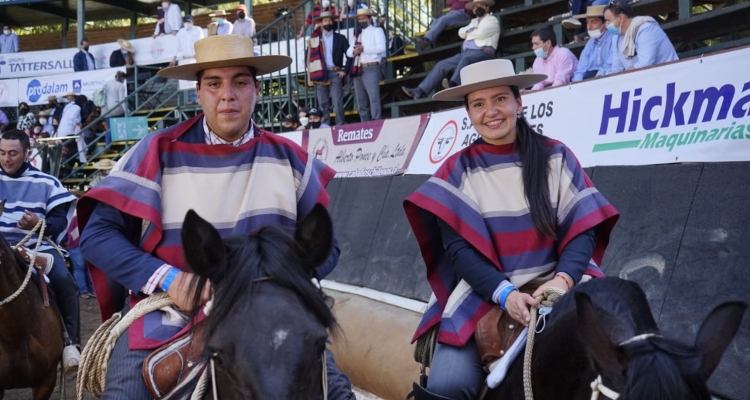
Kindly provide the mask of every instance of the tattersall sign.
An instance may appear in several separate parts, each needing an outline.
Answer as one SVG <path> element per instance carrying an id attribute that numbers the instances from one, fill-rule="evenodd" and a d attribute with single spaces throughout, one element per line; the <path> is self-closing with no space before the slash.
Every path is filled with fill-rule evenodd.
<path id="1" fill-rule="evenodd" d="M 524 114 L 529 123 L 543 134 L 562 141 L 570 147 L 585 167 L 601 165 L 640 165 L 691 162 L 750 161 L 750 47 L 643 70 L 522 95 Z M 407 173 L 430 174 L 450 155 L 467 146 L 477 136 L 463 107 L 432 115 Z"/>

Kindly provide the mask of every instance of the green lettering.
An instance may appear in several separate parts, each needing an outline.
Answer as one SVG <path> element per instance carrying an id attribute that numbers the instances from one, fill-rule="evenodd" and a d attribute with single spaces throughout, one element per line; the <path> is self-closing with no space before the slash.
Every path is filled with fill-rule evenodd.
<path id="1" fill-rule="evenodd" d="M 742 134 L 745 128 L 745 125 L 738 125 L 732 133 L 731 136 L 732 139 L 742 139 L 743 137 L 743 135 Z"/>
<path id="2" fill-rule="evenodd" d="M 706 136 L 708 132 L 707 130 L 697 131 L 695 137 L 691 137 L 690 145 L 691 144 L 699 142 L 703 142 L 705 139 L 706 141 Z"/>
<path id="3" fill-rule="evenodd" d="M 727 132 L 727 136 L 729 135 L 729 132 L 730 128 L 722 128 L 719 134 L 714 140 L 719 140 L 724 132 Z M 726 140 L 728 138 L 726 137 L 725 137 Z"/>
<path id="4" fill-rule="evenodd" d="M 667 136 L 661 136 L 658 140 L 655 146 L 655 148 L 660 148 L 664 147 L 665 143 L 667 139 Z"/>
<path id="5" fill-rule="evenodd" d="M 668 145 L 670 153 L 672 151 L 678 140 L 679 134 L 672 134 L 674 135 L 670 135 L 666 143 L 666 145 L 667 147 Z"/>
<path id="6" fill-rule="evenodd" d="M 707 141 L 711 141 L 715 139 L 717 135 L 720 136 L 720 134 L 719 129 L 713 129 L 712 128 L 711 133 L 705 140 Z"/>
<path id="7" fill-rule="evenodd" d="M 728 140 L 732 131 L 732 129 L 736 123 L 737 122 L 733 122 L 732 125 L 732 126 L 725 128 L 727 131 L 724 137 L 724 140 Z M 722 133 L 724 130 L 725 129 L 722 129 Z"/>
<path id="8" fill-rule="evenodd" d="M 648 148 L 654 148 L 654 145 L 659 134 L 658 132 L 654 132 L 653 137 L 652 139 L 652 134 L 650 133 L 647 134 L 645 139 L 641 142 L 641 146 L 640 147 L 641 149 Z"/>

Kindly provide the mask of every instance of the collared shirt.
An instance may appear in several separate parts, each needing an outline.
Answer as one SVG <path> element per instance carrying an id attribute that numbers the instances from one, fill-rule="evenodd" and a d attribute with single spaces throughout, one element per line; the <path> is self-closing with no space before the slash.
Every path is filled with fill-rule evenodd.
<path id="1" fill-rule="evenodd" d="M 614 40 L 614 36 L 606 31 L 597 39 L 589 39 L 586 43 L 579 60 L 577 69 L 571 81 L 576 82 L 583 80 L 584 75 L 589 71 L 597 70 L 597 75 L 608 75 L 612 62 L 612 43 Z"/>
<path id="2" fill-rule="evenodd" d="M 164 12 L 164 30 L 165 34 L 170 34 L 174 31 L 178 31 L 182 26 L 182 20 L 181 11 L 178 5 L 171 2 L 169 6 Z M 157 23 L 155 27 L 154 35 L 159 35 L 159 24 Z"/>
<path id="3" fill-rule="evenodd" d="M 56 136 L 70 136 L 76 134 L 76 125 L 81 124 L 81 107 L 72 102 L 67 104 L 63 110 L 62 116 L 59 124 Z"/>
<path id="4" fill-rule="evenodd" d="M 630 68 L 642 68 L 672 61 L 679 60 L 674 47 L 665 33 L 657 23 L 644 23 L 638 30 L 635 41 L 636 55 L 631 58 L 626 58 L 621 49 L 624 36 L 620 34 L 612 43 L 612 65 L 609 74 L 617 73 Z"/>
<path id="5" fill-rule="evenodd" d="M 544 74 L 549 77 L 545 80 L 534 85 L 532 89 L 536 90 L 551 86 L 558 86 L 570 83 L 572 77 L 577 68 L 578 61 L 574 54 L 567 48 L 558 46 L 551 48 L 547 58 L 536 57 L 532 68 L 534 74 Z"/>
<path id="6" fill-rule="evenodd" d="M 0 53 L 14 53 L 20 51 L 19 44 L 19 39 L 17 35 L 12 31 L 9 35 L 5 35 L 0 32 Z"/>
<path id="7" fill-rule="evenodd" d="M 254 38 L 256 31 L 256 26 L 255 21 L 251 18 L 247 17 L 243 19 L 238 19 L 234 22 L 232 34 L 243 35 L 249 38 Z"/>
<path id="8" fill-rule="evenodd" d="M 85 54 L 86 56 L 85 58 L 87 62 L 88 68 L 89 71 L 97 69 L 95 67 L 95 62 L 94 64 L 93 58 L 88 51 L 82 50 Z"/>
<path id="9" fill-rule="evenodd" d="M 386 48 L 386 41 L 384 32 L 381 28 L 370 25 L 360 33 L 359 38 L 363 51 L 360 55 L 360 63 L 380 62 L 381 58 L 385 56 Z M 347 51 L 347 56 L 353 59 L 354 55 L 353 52 L 357 39 L 352 37 L 349 48 Z"/>
<path id="10" fill-rule="evenodd" d="M 459 37 L 465 39 L 462 49 L 477 49 L 489 47 L 496 50 L 500 34 L 500 28 L 498 19 L 490 14 L 484 17 L 472 19 L 469 24 L 459 29 Z"/>
<path id="11" fill-rule="evenodd" d="M 331 68 L 335 66 L 333 55 L 333 41 L 334 35 L 332 30 L 327 32 L 321 28 L 324 45 L 324 51 L 325 63 L 326 67 Z"/>
<path id="12" fill-rule="evenodd" d="M 194 26 L 189 30 L 183 27 L 179 30 L 177 35 L 178 47 L 176 45 L 174 57 L 179 58 L 191 58 L 195 57 L 195 52 L 194 43 L 203 38 L 203 29 L 198 26 Z"/>
<path id="13" fill-rule="evenodd" d="M 225 35 L 232 34 L 233 30 L 233 24 L 230 22 L 225 20 L 223 23 L 217 26 L 217 35 Z"/>
<path id="14" fill-rule="evenodd" d="M 9 125 L 10 122 L 7 116 L 4 111 L 0 110 L 0 125 Z"/>

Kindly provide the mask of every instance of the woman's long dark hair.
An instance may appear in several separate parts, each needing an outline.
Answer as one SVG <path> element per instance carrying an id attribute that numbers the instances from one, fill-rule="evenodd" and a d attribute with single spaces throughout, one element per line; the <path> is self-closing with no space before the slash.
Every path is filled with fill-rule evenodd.
<path id="1" fill-rule="evenodd" d="M 519 150 L 521 159 L 522 179 L 524 187 L 524 193 L 528 203 L 533 223 L 538 232 L 547 237 L 555 238 L 555 216 L 552 207 L 548 183 L 549 169 L 548 159 L 549 153 L 545 142 L 548 138 L 532 129 L 523 116 L 519 115 L 516 122 L 517 137 L 514 144 Z M 518 86 L 509 86 L 515 99 L 520 99 L 520 92 Z M 468 111 L 468 96 L 465 96 L 465 105 Z"/>

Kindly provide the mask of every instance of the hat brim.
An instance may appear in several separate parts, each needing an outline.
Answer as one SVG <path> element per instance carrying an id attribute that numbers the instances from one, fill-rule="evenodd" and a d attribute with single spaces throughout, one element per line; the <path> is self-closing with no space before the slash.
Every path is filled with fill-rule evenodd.
<path id="1" fill-rule="evenodd" d="M 114 164 L 112 164 L 105 166 L 99 163 L 100 162 L 96 162 L 92 164 L 93 167 L 100 170 L 110 170 L 114 168 Z"/>
<path id="2" fill-rule="evenodd" d="M 599 15 L 579 14 L 578 15 L 574 15 L 570 18 L 574 19 L 578 19 L 595 18 L 604 18 L 604 16 L 603 14 Z"/>
<path id="3" fill-rule="evenodd" d="M 473 1 L 466 4 L 465 7 L 466 9 L 471 10 L 473 9 L 474 5 L 479 4 L 485 4 L 491 7 L 495 5 L 495 2 L 490 0 L 491 1 Z"/>
<path id="4" fill-rule="evenodd" d="M 472 92 L 483 89 L 500 86 L 516 86 L 522 89 L 532 86 L 537 83 L 546 80 L 548 75 L 540 74 L 521 74 L 518 75 L 493 79 L 455 87 L 443 90 L 433 95 L 433 100 L 442 101 L 463 101 L 466 95 Z"/>
<path id="5" fill-rule="evenodd" d="M 332 20 L 338 20 L 338 16 L 336 15 L 331 15 L 329 16 L 315 17 L 313 20 L 313 22 L 318 22 L 325 18 L 332 18 Z"/>
<path id="6" fill-rule="evenodd" d="M 279 55 L 269 55 L 265 56 L 258 56 L 221 60 L 217 61 L 194 63 L 175 66 L 163 69 L 158 72 L 159 76 L 167 78 L 197 81 L 197 74 L 201 71 L 214 68 L 234 67 L 247 66 L 252 67 L 256 70 L 256 74 L 259 76 L 278 71 L 288 67 L 293 61 L 291 57 Z"/>

